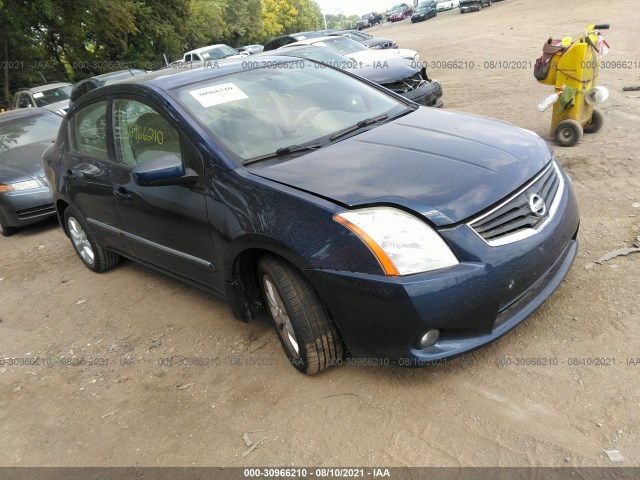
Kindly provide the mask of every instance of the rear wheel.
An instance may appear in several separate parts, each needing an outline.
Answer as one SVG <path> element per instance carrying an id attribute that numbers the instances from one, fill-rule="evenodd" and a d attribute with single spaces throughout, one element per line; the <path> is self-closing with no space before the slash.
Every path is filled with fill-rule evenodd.
<path id="1" fill-rule="evenodd" d="M 562 146 L 568 147 L 576 145 L 583 136 L 583 129 L 580 123 L 575 120 L 569 119 L 559 122 L 554 131 L 555 142 Z"/>
<path id="2" fill-rule="evenodd" d="M 602 127 L 604 123 L 604 118 L 602 113 L 599 109 L 595 108 L 593 110 L 591 122 L 588 126 L 584 128 L 584 133 L 590 134 L 598 132 Z"/>
<path id="3" fill-rule="evenodd" d="M 105 249 L 99 245 L 82 218 L 72 207 L 68 207 L 65 211 L 64 216 L 65 226 L 75 250 L 78 255 L 87 268 L 98 273 L 103 272 L 112 268 L 119 263 L 120 259 L 119 255 Z"/>
<path id="4" fill-rule="evenodd" d="M 283 261 L 271 256 L 265 256 L 258 262 L 258 277 L 265 305 L 269 311 L 282 345 L 290 361 L 297 369 L 306 374 L 315 374 L 331 366 L 344 355 L 344 345 L 337 329 L 313 286 L 304 278 L 298 270 Z"/>

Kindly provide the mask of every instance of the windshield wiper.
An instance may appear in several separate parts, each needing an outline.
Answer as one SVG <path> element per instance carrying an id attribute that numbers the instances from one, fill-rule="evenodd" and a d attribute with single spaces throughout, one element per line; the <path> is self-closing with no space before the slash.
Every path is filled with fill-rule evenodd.
<path id="1" fill-rule="evenodd" d="M 242 165 L 247 165 L 271 158 L 285 155 L 297 152 L 309 150 L 314 150 L 322 147 L 321 143 L 315 143 L 313 144 L 304 144 L 300 145 L 296 144 L 285 147 L 282 147 L 276 150 L 275 152 L 250 159 L 244 161 Z"/>
<path id="2" fill-rule="evenodd" d="M 335 140 L 360 129 L 387 119 L 389 115 L 383 114 L 376 117 L 371 118 L 360 121 L 354 125 L 353 125 L 335 133 L 330 138 L 331 141 Z"/>

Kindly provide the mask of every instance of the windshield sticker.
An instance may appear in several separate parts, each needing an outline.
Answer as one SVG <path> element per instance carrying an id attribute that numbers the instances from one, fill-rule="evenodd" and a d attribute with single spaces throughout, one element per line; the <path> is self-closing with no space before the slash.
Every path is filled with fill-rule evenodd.
<path id="1" fill-rule="evenodd" d="M 41 92 L 38 92 L 33 94 L 33 98 L 39 98 L 44 96 L 45 95 Z"/>
<path id="2" fill-rule="evenodd" d="M 242 90 L 232 83 L 227 83 L 219 85 L 208 87 L 188 92 L 205 108 L 249 98 Z"/>

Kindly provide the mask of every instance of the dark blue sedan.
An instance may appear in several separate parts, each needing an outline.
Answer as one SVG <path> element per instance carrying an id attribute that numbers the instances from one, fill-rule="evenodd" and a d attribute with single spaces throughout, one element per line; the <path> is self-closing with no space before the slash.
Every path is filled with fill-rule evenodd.
<path id="1" fill-rule="evenodd" d="M 339 363 L 347 353 L 373 364 L 422 365 L 478 348 L 508 332 L 538 308 L 562 282 L 576 255 L 579 218 L 574 189 L 546 143 L 534 133 L 488 118 L 425 108 L 359 77 L 304 59 L 273 56 L 250 62 L 235 60 L 196 70 L 165 70 L 97 89 L 80 98 L 65 117 L 57 142 L 43 156 L 60 221 L 83 263 L 94 272 L 106 271 L 125 256 L 226 298 L 236 316 L 247 322 L 265 317 L 272 320 L 291 364 L 309 375 Z"/>

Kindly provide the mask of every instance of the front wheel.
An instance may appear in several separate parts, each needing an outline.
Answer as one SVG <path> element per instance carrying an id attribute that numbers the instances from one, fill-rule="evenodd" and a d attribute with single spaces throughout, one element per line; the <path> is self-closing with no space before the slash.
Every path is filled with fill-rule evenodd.
<path id="1" fill-rule="evenodd" d="M 269 311 L 275 328 L 286 354 L 293 365 L 302 372 L 309 375 L 317 373 L 334 364 L 344 356 L 344 346 L 340 335 L 316 291 L 298 270 L 283 261 L 268 255 L 260 259 L 258 266 L 258 277 L 265 305 Z"/>
<path id="2" fill-rule="evenodd" d="M 64 213 L 64 225 L 76 252 L 84 264 L 91 270 L 98 273 L 103 272 L 113 267 L 119 263 L 120 259 L 119 255 L 103 248 L 99 245 L 83 219 L 72 207 L 68 207 Z"/>
<path id="3" fill-rule="evenodd" d="M 555 129 L 554 134 L 555 140 L 560 146 L 569 147 L 576 145 L 583 136 L 583 129 L 581 124 L 575 120 L 571 119 L 560 121 Z"/>

